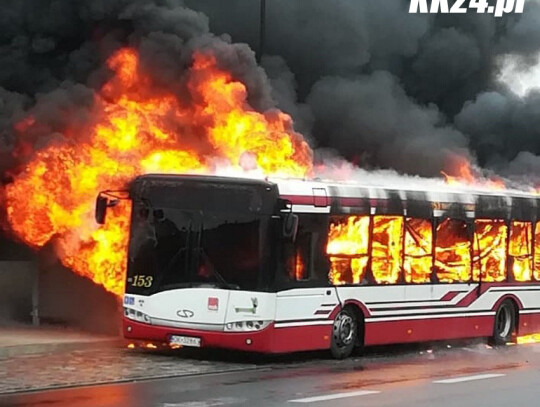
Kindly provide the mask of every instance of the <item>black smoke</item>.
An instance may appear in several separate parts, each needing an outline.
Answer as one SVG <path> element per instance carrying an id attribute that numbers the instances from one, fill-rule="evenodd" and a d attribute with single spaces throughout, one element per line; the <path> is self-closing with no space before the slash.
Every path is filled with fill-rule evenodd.
<path id="1" fill-rule="evenodd" d="M 248 87 L 250 106 L 261 111 L 275 107 L 270 82 L 264 71 L 257 63 L 255 54 L 246 43 L 233 44 L 229 35 L 216 36 L 210 32 L 208 17 L 201 12 L 186 7 L 182 0 L 35 0 L 7 0 L 0 3 L 0 159 L 0 171 L 13 171 L 17 163 L 23 162 L 32 152 L 55 140 L 84 137 L 84 132 L 77 132 L 96 118 L 92 115 L 95 91 L 101 87 L 111 74 L 105 66 L 106 59 L 118 48 L 126 46 L 134 47 L 139 51 L 142 69 L 151 76 L 156 86 L 176 91 L 180 98 L 186 98 L 185 85 L 185 72 L 192 62 L 193 52 L 209 50 L 216 56 L 220 67 L 229 71 Z M 23 120 L 29 112 L 36 121 L 29 126 Z M 68 121 L 71 131 L 69 135 L 64 134 Z"/>
<path id="2" fill-rule="evenodd" d="M 526 3 L 524 14 L 495 18 L 491 15 L 471 12 L 465 15 L 421 15 L 408 13 L 409 0 L 340 0 L 334 1 L 268 0 L 267 5 L 267 40 L 265 53 L 283 58 L 281 73 L 268 69 L 271 79 L 294 75 L 287 89 L 280 83 L 278 102 L 280 107 L 292 113 L 306 131 L 307 124 L 317 146 L 335 148 L 343 155 L 366 167 L 392 168 L 405 173 L 435 176 L 450 169 L 456 155 L 470 159 L 472 163 L 506 175 L 528 174 L 530 166 L 525 165 L 523 157 L 529 162 L 540 153 L 536 110 L 537 96 L 518 97 L 498 83 L 501 57 L 510 55 L 526 64 L 535 64 L 540 47 L 540 4 L 531 0 Z M 233 32 L 233 39 L 247 42 L 258 50 L 258 9 L 248 0 L 221 2 L 210 0 L 193 0 L 188 3 L 210 16 L 210 26 L 216 33 Z M 309 105 L 309 114 L 293 106 L 298 100 Z M 490 103 L 489 98 L 502 99 L 506 107 L 501 113 L 496 100 Z"/>
<path id="3" fill-rule="evenodd" d="M 62 136 L 63 120 L 89 121 L 93 92 L 109 77 L 103 61 L 117 48 L 128 45 L 139 48 L 144 67 L 153 77 L 158 86 L 181 90 L 181 82 L 194 50 L 211 49 L 218 57 L 219 63 L 248 85 L 251 106 L 263 111 L 277 105 L 294 117 L 297 129 L 307 136 L 315 148 L 329 148 L 367 168 L 393 169 L 413 175 L 434 176 L 451 169 L 456 157 L 465 157 L 475 164 L 512 178 L 531 177 L 540 165 L 540 96 L 533 93 L 521 99 L 497 82 L 501 57 L 511 54 L 525 65 L 536 63 L 536 56 L 540 51 L 540 4 L 531 0 L 526 2 L 524 14 L 498 18 L 469 11 L 466 15 L 424 15 L 408 13 L 409 0 L 267 0 L 267 31 L 264 51 L 259 43 L 259 1 L 248 0 L 2 0 L 0 7 L 0 169 L 12 168 L 15 148 L 20 141 L 14 127 L 28 111 L 39 117 L 41 125 L 27 140 L 34 145 Z M 258 65 L 255 52 L 261 57 Z"/>

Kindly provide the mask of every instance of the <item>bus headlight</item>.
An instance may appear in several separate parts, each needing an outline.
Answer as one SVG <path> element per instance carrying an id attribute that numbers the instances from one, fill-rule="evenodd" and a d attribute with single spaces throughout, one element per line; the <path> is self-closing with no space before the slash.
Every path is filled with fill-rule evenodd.
<path id="1" fill-rule="evenodd" d="M 237 322 L 233 322 L 225 324 L 225 332 L 250 332 L 262 330 L 270 325 L 271 321 L 239 321 Z"/>
<path id="2" fill-rule="evenodd" d="M 151 318 L 147 315 L 139 311 L 129 308 L 124 307 L 124 316 L 129 319 L 144 323 L 151 324 Z"/>

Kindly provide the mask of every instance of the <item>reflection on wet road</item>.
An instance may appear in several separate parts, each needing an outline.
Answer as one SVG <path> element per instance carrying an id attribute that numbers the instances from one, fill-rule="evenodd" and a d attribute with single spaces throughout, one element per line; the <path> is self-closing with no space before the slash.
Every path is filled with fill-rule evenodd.
<path id="1" fill-rule="evenodd" d="M 480 342 L 448 349 L 444 344 L 431 349 L 423 348 L 392 348 L 381 351 L 368 351 L 366 355 L 342 361 L 326 360 L 323 355 L 297 355 L 245 364 L 248 369 L 217 373 L 208 372 L 188 376 L 145 380 L 143 381 L 0 396 L 0 406 L 48 406 L 59 407 L 70 406 L 189 407 L 242 405 L 257 406 L 309 405 L 320 406 L 401 406 L 429 407 L 506 406 L 537 406 L 540 395 L 540 346 L 535 344 L 492 349 Z M 181 358 L 173 355 L 172 360 Z"/>

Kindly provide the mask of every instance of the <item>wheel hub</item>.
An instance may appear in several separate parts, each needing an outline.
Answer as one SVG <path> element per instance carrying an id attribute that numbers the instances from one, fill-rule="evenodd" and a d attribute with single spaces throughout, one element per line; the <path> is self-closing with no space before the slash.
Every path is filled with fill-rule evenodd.
<path id="1" fill-rule="evenodd" d="M 511 317 L 509 308 L 505 306 L 500 309 L 500 310 L 497 316 L 497 331 L 501 338 L 505 338 L 510 334 L 511 326 Z"/>
<path id="2" fill-rule="evenodd" d="M 336 343 L 339 347 L 348 346 L 353 341 L 354 337 L 354 333 L 356 328 L 353 318 L 346 314 L 340 313 L 336 318 L 333 325 L 333 335 Z"/>

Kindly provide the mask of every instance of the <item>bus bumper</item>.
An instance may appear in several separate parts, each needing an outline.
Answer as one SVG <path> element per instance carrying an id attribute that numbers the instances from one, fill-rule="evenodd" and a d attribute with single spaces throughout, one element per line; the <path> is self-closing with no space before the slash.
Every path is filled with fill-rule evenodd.
<path id="1" fill-rule="evenodd" d="M 201 348 L 218 348 L 263 353 L 282 353 L 329 349 L 332 331 L 332 325 L 304 326 L 276 328 L 274 322 L 261 331 L 249 332 L 236 332 L 208 331 L 177 328 L 145 324 L 128 319 L 124 317 L 123 322 L 123 333 L 125 338 L 136 341 L 142 341 L 157 342 L 168 346 L 172 335 L 201 338 Z"/>
<path id="2" fill-rule="evenodd" d="M 157 342 L 161 344 L 169 344 L 172 335 L 192 337 L 201 339 L 201 347 L 206 348 L 222 348 L 246 351 L 266 353 L 272 353 L 272 331 L 274 330 L 273 323 L 269 326 L 261 331 L 249 332 L 236 332 L 208 331 L 169 327 L 146 324 L 128 319 L 124 317 L 123 322 L 123 334 L 126 339 L 142 341 Z"/>

